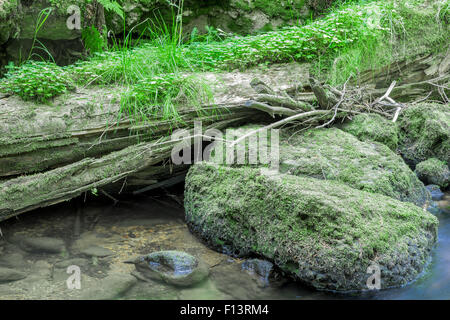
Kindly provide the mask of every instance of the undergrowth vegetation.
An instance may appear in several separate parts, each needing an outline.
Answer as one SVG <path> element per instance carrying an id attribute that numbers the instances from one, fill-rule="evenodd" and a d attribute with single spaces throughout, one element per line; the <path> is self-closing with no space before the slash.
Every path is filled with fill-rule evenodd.
<path id="1" fill-rule="evenodd" d="M 200 105 L 205 101 L 211 101 L 213 97 L 206 83 L 194 76 L 183 76 L 171 73 L 156 77 L 148 78 L 144 78 L 139 81 L 133 86 L 123 93 L 121 103 L 122 107 L 121 112 L 125 112 L 127 115 L 131 115 L 135 119 L 139 119 L 143 121 L 149 120 L 153 117 L 159 116 L 165 119 L 179 119 L 178 108 L 176 106 L 190 104 L 196 106 Z"/>
<path id="2" fill-rule="evenodd" d="M 74 84 L 72 79 L 64 69 L 54 63 L 38 61 L 28 61 L 19 67 L 11 65 L 6 68 L 8 68 L 8 72 L 5 78 L 1 81 L 0 88 L 2 88 L 6 91 L 17 95 L 26 100 L 34 100 L 43 103 L 55 96 L 60 95 L 74 88 Z"/>
<path id="3" fill-rule="evenodd" d="M 364 7 L 373 14 L 368 21 L 375 26 L 380 26 L 370 31 L 361 33 L 357 42 L 352 46 L 341 47 L 335 53 L 322 55 L 314 62 L 313 71 L 317 76 L 332 85 L 342 84 L 352 77 L 356 82 L 360 73 L 367 70 L 376 70 L 393 62 L 400 58 L 414 55 L 418 53 L 435 53 L 445 51 L 448 46 L 448 41 L 450 34 L 450 13 L 448 0 L 429 2 L 422 0 L 409 0 L 407 1 L 389 1 L 382 5 L 378 3 Z"/>
<path id="4" fill-rule="evenodd" d="M 167 25 L 156 15 L 154 20 L 140 22 L 140 27 L 146 26 L 132 48 L 131 37 L 133 30 L 121 41 L 115 39 L 108 49 L 104 50 L 98 40 L 99 36 L 93 29 L 85 31 L 85 41 L 91 48 L 92 58 L 63 68 L 47 63 L 27 63 L 19 67 L 10 68 L 6 78 L 0 82 L 0 90 L 12 92 L 24 98 L 44 102 L 71 89 L 73 81 L 79 86 L 115 84 L 125 88 L 121 99 L 122 113 L 130 114 L 138 120 L 145 120 L 159 113 L 166 118 L 177 118 L 177 103 L 197 105 L 211 100 L 211 94 L 206 84 L 191 74 L 205 71 L 217 71 L 243 69 L 262 64 L 300 61 L 313 62 L 312 72 L 334 85 L 345 82 L 350 77 L 357 77 L 359 72 L 387 64 L 397 55 L 412 54 L 419 46 L 439 51 L 448 41 L 449 5 L 444 1 L 436 1 L 431 9 L 426 0 L 390 1 L 366 1 L 358 3 L 343 4 L 331 10 L 322 18 L 301 26 L 293 26 L 277 31 L 251 36 L 220 35 L 217 30 L 209 27 L 207 36 L 199 36 L 196 30 L 183 42 L 183 0 L 178 0 L 173 8 L 173 25 Z"/>

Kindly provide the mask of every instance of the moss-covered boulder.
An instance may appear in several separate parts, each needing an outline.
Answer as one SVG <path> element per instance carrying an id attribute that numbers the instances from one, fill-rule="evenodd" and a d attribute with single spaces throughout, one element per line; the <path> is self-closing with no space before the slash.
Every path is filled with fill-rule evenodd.
<path id="1" fill-rule="evenodd" d="M 70 1 L 54 0 L 38 0 L 29 5 L 23 5 L 22 7 L 21 18 L 19 22 L 20 33 L 19 38 L 22 39 L 33 39 L 36 31 L 36 24 L 42 10 L 48 8 L 52 8 L 52 10 L 45 21 L 45 23 L 36 36 L 41 39 L 56 40 L 73 40 L 81 37 L 81 30 L 74 29 L 72 30 L 67 27 L 67 22 L 72 13 L 74 12 L 68 13 L 69 6 L 74 5 L 79 7 L 83 18 L 85 1 L 81 0 Z"/>
<path id="2" fill-rule="evenodd" d="M 381 273 L 381 288 L 387 288 L 403 285 L 414 279 L 423 269 L 437 236 L 438 220 L 431 214 L 412 204 L 403 202 L 381 195 L 357 190 L 338 182 L 283 174 L 270 175 L 257 168 L 233 168 L 204 163 L 192 166 L 187 176 L 185 190 L 185 201 L 186 219 L 191 229 L 213 246 L 231 246 L 239 255 L 256 255 L 273 262 L 286 273 L 301 281 L 318 289 L 343 291 L 367 289 L 368 267 L 379 266 Z"/>
<path id="3" fill-rule="evenodd" d="M 377 114 L 358 114 L 351 121 L 342 126 L 342 130 L 355 136 L 362 141 L 374 141 L 379 142 L 389 147 L 391 150 L 396 151 L 398 144 L 398 125 Z"/>
<path id="4" fill-rule="evenodd" d="M 16 0 L 5 0 L 0 2 L 0 45 L 1 45 L 8 41 L 9 38 L 19 31 L 17 24 L 17 22 L 19 15 L 19 8 L 20 2 Z"/>
<path id="5" fill-rule="evenodd" d="M 450 162 L 450 109 L 448 105 L 424 103 L 422 104 L 412 105 L 405 109 L 399 118 L 400 133 L 399 150 L 406 162 L 414 167 L 420 162 L 424 161 L 430 158 L 436 158 L 447 163 Z"/>
<path id="6" fill-rule="evenodd" d="M 337 128 L 312 130 L 296 135 L 294 131 L 285 131 L 281 133 L 280 158 L 280 171 L 295 175 L 305 175 L 321 179 L 339 181 L 356 189 L 386 195 L 398 200 L 412 202 L 419 206 L 423 206 L 429 197 L 424 185 L 404 162 L 401 157 L 396 154 L 386 146 L 380 143 L 371 141 L 365 142 L 359 141 L 356 137 Z"/>
<path id="7" fill-rule="evenodd" d="M 415 172 L 421 181 L 422 181 L 426 184 L 433 184 L 445 189 L 449 186 L 450 182 L 450 171 L 448 165 L 444 162 L 434 158 L 432 158 L 418 164 L 416 167 Z"/>

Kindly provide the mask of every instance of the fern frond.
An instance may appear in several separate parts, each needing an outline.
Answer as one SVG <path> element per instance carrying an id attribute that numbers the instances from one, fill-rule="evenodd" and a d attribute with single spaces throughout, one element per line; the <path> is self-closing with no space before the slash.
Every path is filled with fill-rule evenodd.
<path id="1" fill-rule="evenodd" d="M 120 5 L 117 1 L 111 0 L 97 0 L 105 9 L 106 10 L 111 11 L 115 13 L 121 17 L 123 20 L 124 18 L 124 13 L 122 5 Z"/>

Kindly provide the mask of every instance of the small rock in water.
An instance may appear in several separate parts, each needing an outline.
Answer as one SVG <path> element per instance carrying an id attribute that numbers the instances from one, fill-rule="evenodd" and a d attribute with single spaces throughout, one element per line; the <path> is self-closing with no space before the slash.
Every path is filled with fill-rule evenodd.
<path id="1" fill-rule="evenodd" d="M 95 257 L 105 257 L 110 256 L 114 254 L 114 252 L 108 249 L 98 246 L 91 246 L 87 248 L 81 250 L 81 254 L 82 253 L 88 256 Z"/>
<path id="2" fill-rule="evenodd" d="M 435 185 L 429 185 L 425 187 L 430 193 L 433 201 L 440 201 L 444 197 L 444 193 L 441 190 L 439 186 Z"/>
<path id="3" fill-rule="evenodd" d="M 16 268 L 21 267 L 26 263 L 22 254 L 17 252 L 13 253 L 5 254 L 0 257 L 0 266 L 11 268 Z"/>
<path id="4" fill-rule="evenodd" d="M 208 276 L 209 271 L 206 265 L 193 256 L 183 252 L 173 251 L 160 251 L 131 260 L 125 262 L 135 264 L 137 270 L 146 278 L 154 280 L 161 280 L 172 285 L 186 287 L 191 286 L 200 282 Z"/>
<path id="5" fill-rule="evenodd" d="M 0 267 L 0 283 L 4 283 L 16 281 L 26 278 L 27 276 L 25 273 L 12 269 Z"/>
<path id="6" fill-rule="evenodd" d="M 61 253 L 66 251 L 65 245 L 63 240 L 55 238 L 47 237 L 27 237 L 22 236 L 18 237 L 14 237 L 13 242 L 17 241 L 18 244 L 23 250 L 34 253 L 55 253 L 53 254 Z"/>
<path id="7" fill-rule="evenodd" d="M 252 259 L 246 261 L 242 263 L 242 269 L 245 270 L 251 274 L 257 274 L 260 278 L 259 280 L 262 282 L 263 286 L 268 286 L 269 282 L 269 277 L 273 269 L 273 265 L 271 262 L 263 260 L 257 259 Z"/>
<path id="8" fill-rule="evenodd" d="M 421 180 L 425 183 L 437 185 L 445 189 L 449 185 L 450 181 L 450 170 L 446 162 L 436 159 L 432 158 L 418 164 L 416 167 L 415 172 L 419 178 Z"/>

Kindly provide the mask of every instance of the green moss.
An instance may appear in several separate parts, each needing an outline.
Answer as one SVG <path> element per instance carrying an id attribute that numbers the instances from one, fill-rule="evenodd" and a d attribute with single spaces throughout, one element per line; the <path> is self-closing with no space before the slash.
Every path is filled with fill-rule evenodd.
<path id="1" fill-rule="evenodd" d="M 432 158 L 418 164 L 415 171 L 418 177 L 427 184 L 434 184 L 439 186 L 445 189 L 449 186 L 450 182 L 450 171 L 448 165 L 444 162 L 434 158 Z"/>
<path id="2" fill-rule="evenodd" d="M 358 114 L 351 121 L 343 126 L 342 130 L 355 136 L 362 141 L 374 141 L 379 142 L 389 147 L 391 150 L 396 151 L 398 144 L 398 125 L 377 114 Z"/>
<path id="3" fill-rule="evenodd" d="M 404 159 L 412 166 L 418 165 L 417 164 L 430 158 L 435 158 L 445 162 L 450 162 L 450 109 L 448 105 L 424 103 L 410 106 L 399 116 L 400 137 L 399 142 L 399 149 Z"/>
<path id="4" fill-rule="evenodd" d="M 8 17 L 17 7 L 18 3 L 17 0 L 7 0 L 0 2 L 0 19 L 4 19 Z"/>
<path id="5" fill-rule="evenodd" d="M 360 190 L 386 195 L 398 200 L 412 202 L 421 207 L 428 199 L 428 195 L 424 186 L 401 158 L 386 146 L 377 142 L 361 142 L 354 136 L 336 128 L 331 129 L 311 130 L 301 134 L 293 134 L 295 131 L 283 131 L 281 139 L 288 142 L 281 144 L 280 151 L 281 171 L 296 175 L 305 175 L 327 180 L 336 180 Z"/>
<path id="6" fill-rule="evenodd" d="M 257 254 L 273 261 L 285 271 L 316 288 L 336 290 L 359 290 L 365 287 L 367 267 L 376 261 L 386 272 L 383 278 L 383 287 L 403 284 L 415 277 L 422 268 L 431 246 L 435 242 L 438 222 L 435 217 L 412 204 L 401 202 L 382 195 L 359 191 L 337 182 L 290 175 L 264 175 L 259 169 L 219 167 L 203 163 L 192 167 L 186 179 L 185 202 L 186 218 L 191 228 L 212 244 L 224 242 L 243 255 Z M 402 266 L 395 271 L 390 271 L 389 264 Z M 410 255 L 410 250 L 416 250 L 414 257 Z"/>
<path id="7" fill-rule="evenodd" d="M 404 163 L 400 156 L 381 143 L 372 141 L 364 142 L 360 141 L 353 135 L 336 128 L 312 130 L 299 134 L 294 130 L 285 129 L 280 132 L 280 172 L 296 175 L 303 175 L 326 180 L 336 180 L 357 189 L 385 195 L 398 200 L 411 202 L 422 207 L 429 199 L 428 192 L 411 169 Z M 225 139 L 231 141 L 262 126 L 259 125 L 247 125 L 228 131 Z M 249 166 L 248 162 L 249 148 L 249 138 L 245 142 L 245 166 Z M 223 159 L 217 159 L 213 156 L 210 160 L 220 164 L 225 163 L 226 147 L 222 151 Z M 269 135 L 265 145 L 259 143 L 258 147 L 266 147 L 269 153 L 271 149 Z M 233 163 L 237 163 L 236 153 Z M 263 167 L 260 163 L 257 167 Z"/>

